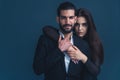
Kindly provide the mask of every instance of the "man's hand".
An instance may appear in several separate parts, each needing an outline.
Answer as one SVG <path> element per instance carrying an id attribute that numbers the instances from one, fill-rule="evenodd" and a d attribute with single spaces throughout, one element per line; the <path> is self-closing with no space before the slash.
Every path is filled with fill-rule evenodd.
<path id="1" fill-rule="evenodd" d="M 68 36 L 63 39 L 62 38 L 60 35 L 58 43 L 58 48 L 63 52 L 68 50 L 68 48 L 73 44 L 71 44 L 69 39 L 71 38 Z"/>

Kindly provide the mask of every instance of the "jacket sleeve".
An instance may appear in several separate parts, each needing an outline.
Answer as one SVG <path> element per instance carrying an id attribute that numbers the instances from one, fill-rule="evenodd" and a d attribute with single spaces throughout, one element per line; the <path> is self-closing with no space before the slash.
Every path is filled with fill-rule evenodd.
<path id="1" fill-rule="evenodd" d="M 34 72 L 38 75 L 43 73 L 45 69 L 44 70 L 45 66 L 45 63 L 44 65 L 45 61 L 45 56 L 46 50 L 43 36 L 40 36 L 39 41 L 38 39 L 38 43 L 36 49 L 34 58 L 33 63 L 33 68 Z"/>
<path id="2" fill-rule="evenodd" d="M 43 73 L 45 73 L 45 71 L 47 71 L 51 69 L 53 66 L 54 68 L 55 63 L 56 65 L 57 63 L 61 58 L 61 57 L 65 55 L 56 47 L 53 51 L 52 49 L 51 52 L 49 52 L 50 53 L 51 53 L 53 54 L 48 54 L 48 52 L 48 48 L 50 48 L 46 45 L 48 45 L 46 41 L 47 38 L 43 36 L 42 35 L 38 41 L 37 48 L 36 49 L 34 58 L 33 63 L 33 69 L 36 74 L 39 75 Z"/>

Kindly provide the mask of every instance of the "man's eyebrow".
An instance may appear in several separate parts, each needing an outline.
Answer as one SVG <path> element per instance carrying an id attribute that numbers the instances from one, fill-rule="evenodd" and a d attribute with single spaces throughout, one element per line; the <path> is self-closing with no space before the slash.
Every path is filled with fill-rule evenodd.
<path id="1" fill-rule="evenodd" d="M 72 16 L 62 16 L 62 15 L 59 17 L 76 17 L 74 15 Z"/>
<path id="2" fill-rule="evenodd" d="M 76 17 L 74 16 L 69 16 L 72 17 Z"/>
<path id="3" fill-rule="evenodd" d="M 67 17 L 65 16 L 59 16 L 62 17 Z"/>

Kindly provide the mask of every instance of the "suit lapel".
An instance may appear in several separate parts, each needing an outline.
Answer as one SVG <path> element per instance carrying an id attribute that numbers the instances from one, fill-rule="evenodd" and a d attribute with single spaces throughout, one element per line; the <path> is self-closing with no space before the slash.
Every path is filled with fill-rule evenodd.
<path id="1" fill-rule="evenodd" d="M 73 67 L 79 64 L 75 64 L 71 59 L 70 61 L 68 70 L 68 74 L 75 71 L 71 71 L 74 70 L 75 67 Z M 78 41 L 76 36 L 74 34 L 73 37 L 73 41 L 74 43 L 73 44 L 77 46 L 78 45 Z"/>
<path id="2" fill-rule="evenodd" d="M 78 38 L 80 37 L 78 37 L 74 35 L 73 34 L 73 38 L 74 44 L 75 46 L 79 46 L 80 44 L 80 42 Z"/>
<path id="3" fill-rule="evenodd" d="M 66 56 L 62 57 L 61 61 L 61 65 L 65 74 L 66 74 L 66 70 L 64 58 Z"/>

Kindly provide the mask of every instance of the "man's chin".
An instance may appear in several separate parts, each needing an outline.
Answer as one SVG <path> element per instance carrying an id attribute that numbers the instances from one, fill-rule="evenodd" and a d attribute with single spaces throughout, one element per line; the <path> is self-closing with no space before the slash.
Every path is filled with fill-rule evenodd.
<path id="1" fill-rule="evenodd" d="M 66 34 L 71 33 L 73 29 L 71 28 L 61 28 L 61 31 Z"/>
<path id="2" fill-rule="evenodd" d="M 72 32 L 72 30 L 64 30 L 63 33 L 67 34 Z"/>

